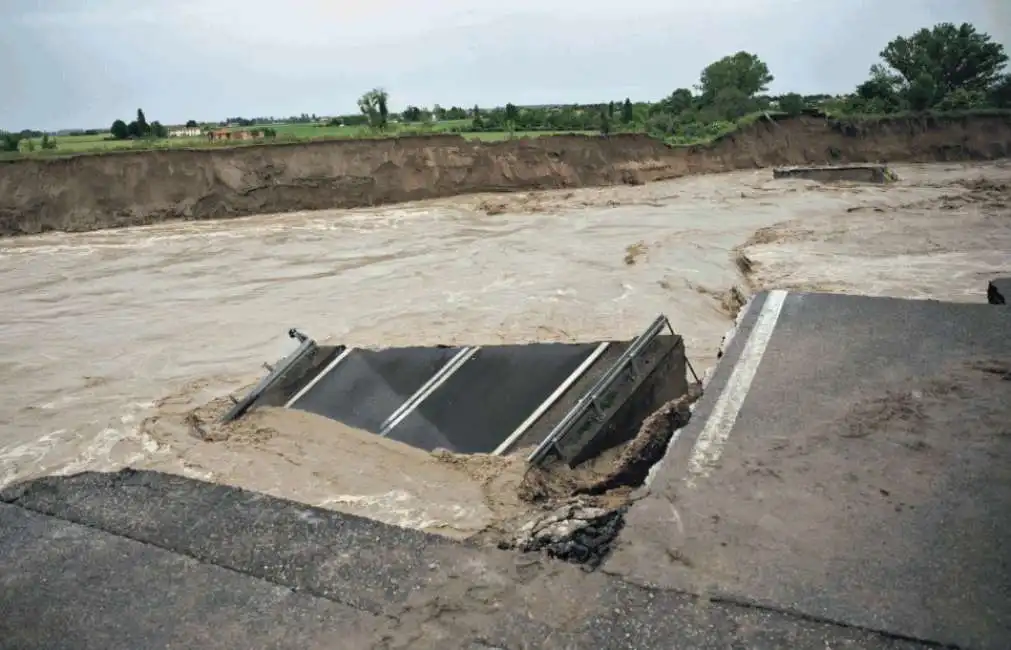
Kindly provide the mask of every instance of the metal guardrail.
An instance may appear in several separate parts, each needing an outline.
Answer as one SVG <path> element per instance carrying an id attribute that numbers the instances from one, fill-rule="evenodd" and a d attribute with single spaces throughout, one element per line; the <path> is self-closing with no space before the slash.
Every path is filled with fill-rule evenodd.
<path id="1" fill-rule="evenodd" d="M 638 357 L 649 344 L 666 328 L 674 335 L 673 328 L 665 315 L 660 314 L 647 330 L 640 334 L 611 367 L 579 400 L 559 423 L 527 458 L 529 463 L 539 463 L 544 460 L 549 452 L 553 450 L 560 455 L 559 443 L 570 433 L 573 426 L 592 408 L 598 417 L 603 417 L 604 409 L 600 404 L 601 395 L 607 391 L 623 372 L 631 366 L 633 373 L 637 373 L 639 369 L 637 363 Z"/>
<path id="2" fill-rule="evenodd" d="M 272 367 L 268 365 L 269 373 L 244 397 L 240 400 L 234 401 L 233 407 L 221 418 L 220 423 L 230 422 L 240 417 L 248 411 L 252 406 L 265 392 L 297 363 L 315 351 L 318 347 L 315 341 L 293 327 L 288 332 L 289 337 L 300 341 L 299 347 Z"/>

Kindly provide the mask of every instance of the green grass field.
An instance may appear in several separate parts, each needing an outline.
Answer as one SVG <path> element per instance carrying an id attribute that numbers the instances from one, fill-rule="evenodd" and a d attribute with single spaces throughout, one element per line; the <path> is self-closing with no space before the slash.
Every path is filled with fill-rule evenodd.
<path id="1" fill-rule="evenodd" d="M 41 150 L 41 138 L 34 138 L 34 152 L 23 151 L 0 154 L 0 159 L 7 159 L 27 157 L 47 157 L 131 150 L 154 150 L 184 148 L 223 148 L 262 143 L 262 141 L 236 142 L 209 142 L 205 136 L 193 137 L 169 138 L 156 140 L 115 140 L 107 133 L 95 135 L 79 135 L 55 137 L 56 149 Z M 365 126 L 333 126 L 297 123 L 268 125 L 277 132 L 275 143 L 285 143 L 307 141 L 376 138 L 418 135 L 433 135 L 454 133 L 469 125 L 470 120 L 455 120 L 423 125 L 415 124 L 393 124 L 384 133 L 378 133 Z M 586 131 L 566 132 L 535 131 L 531 132 L 484 132 L 460 133 L 464 138 L 483 141 L 501 141 L 509 139 L 558 135 L 565 133 L 595 133 Z M 246 129 L 228 129 L 234 131 L 263 128 L 254 126 Z"/>
<path id="2" fill-rule="evenodd" d="M 491 142 L 522 138 L 533 138 L 568 134 L 595 135 L 596 131 L 459 132 L 470 124 L 470 120 L 457 120 L 425 124 L 392 124 L 385 132 L 379 133 L 364 126 L 333 126 L 295 123 L 268 125 L 277 132 L 275 143 L 284 143 L 352 139 L 364 139 L 456 133 L 467 139 Z M 122 141 L 114 140 L 107 134 L 56 137 L 57 149 L 41 150 L 41 139 L 34 139 L 35 150 L 31 152 L 0 152 L 0 160 L 10 160 L 23 158 L 56 157 L 80 154 L 97 154 L 128 150 L 138 151 L 177 148 L 204 149 L 238 147 L 264 143 L 261 141 L 233 142 L 209 142 L 206 137 L 170 138 L 160 140 Z M 983 116 L 1000 116 L 1011 120 L 1011 110 L 986 108 L 958 111 L 885 114 L 887 115 L 846 115 L 823 110 L 811 114 L 824 119 L 839 128 L 859 129 L 874 122 L 897 120 L 909 120 L 956 119 Z M 662 138 L 670 146 L 689 146 L 710 144 L 742 128 L 764 119 L 776 121 L 786 115 L 775 111 L 760 111 L 733 121 L 700 124 L 683 132 Z"/>

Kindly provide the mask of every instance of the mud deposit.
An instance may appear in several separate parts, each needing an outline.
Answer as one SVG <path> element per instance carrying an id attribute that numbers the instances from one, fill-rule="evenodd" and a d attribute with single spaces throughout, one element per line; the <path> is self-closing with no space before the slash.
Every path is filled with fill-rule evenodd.
<path id="1" fill-rule="evenodd" d="M 921 435 L 924 428 L 942 422 L 945 429 L 955 432 L 953 446 L 975 440 L 1006 439 L 1011 435 L 1011 359 L 981 359 L 969 363 L 941 368 L 935 376 L 921 378 L 914 384 L 854 403 L 844 419 L 837 426 L 836 432 L 840 437 L 854 439 L 885 438 L 892 443 L 909 450 L 924 452 L 932 448 Z M 949 405 L 955 402 L 972 404 L 975 417 L 972 422 L 958 421 Z M 995 386 L 1004 390 L 980 390 L 980 385 Z"/>
<path id="2" fill-rule="evenodd" d="M 1011 116 L 977 115 L 840 122 L 812 116 L 761 121 L 708 145 L 674 148 L 640 134 L 607 137 L 563 136 L 482 144 L 456 136 L 325 142 L 205 150 L 136 152 L 46 160 L 32 159 L 0 164 L 0 236 L 53 231 L 82 231 L 184 220 L 232 217 L 262 213 L 356 207 L 473 193 L 640 183 L 683 176 L 780 165 L 876 162 L 917 162 L 997 159 L 1011 153 Z M 489 198 L 480 206 L 487 215 L 516 210 L 516 204 Z"/>
<path id="3" fill-rule="evenodd" d="M 984 450 L 995 460 L 1001 457 L 996 451 L 1011 443 L 1011 382 L 1005 379 L 1011 371 L 1011 358 L 980 358 L 967 363 L 944 363 L 928 374 L 917 377 L 897 375 L 884 381 L 878 390 L 856 388 L 852 399 L 830 407 L 830 416 L 811 423 L 805 432 L 785 435 L 772 432 L 761 452 L 721 457 L 721 472 L 745 476 L 737 489 L 748 495 L 775 490 L 791 503 L 796 521 L 821 521 L 830 503 L 845 503 L 871 521 L 887 521 L 892 514 L 915 509 L 928 509 L 936 505 L 938 485 L 955 473 L 964 455 Z M 821 553 L 833 548 L 853 548 L 854 543 L 843 530 L 832 533 L 807 531 L 799 545 Z M 729 505 L 722 521 L 712 523 L 713 530 L 730 531 L 738 521 L 746 520 L 754 502 L 747 499 Z M 794 498 L 819 479 L 833 488 L 811 500 Z M 705 569 L 719 575 L 725 568 L 707 563 Z"/>
<path id="4" fill-rule="evenodd" d="M 430 453 L 313 414 L 278 408 L 258 408 L 237 421 L 222 425 L 219 420 L 232 404 L 227 397 L 196 405 L 192 402 L 201 392 L 193 387 L 158 402 L 155 413 L 141 422 L 139 431 L 153 443 L 150 455 L 132 464 L 133 468 L 170 471 L 182 464 L 185 474 L 213 482 L 228 484 L 393 524 L 457 538 L 473 538 L 481 543 L 504 544 L 524 525 L 531 527 L 548 513 L 568 509 L 570 519 L 590 508 L 599 517 L 612 518 L 628 501 L 631 488 L 639 485 L 677 427 L 688 421 L 688 405 L 701 394 L 696 392 L 663 408 L 658 416 L 650 419 L 633 442 L 574 469 L 559 467 L 528 469 L 525 449 L 507 457 L 457 454 L 440 449 Z M 290 479 L 296 472 L 301 478 L 293 483 Z"/>
<path id="5" fill-rule="evenodd" d="M 221 426 L 217 420 L 231 406 L 227 398 L 218 398 L 205 405 L 194 406 L 192 390 L 159 402 L 156 413 L 142 422 L 139 430 L 158 447 L 143 461 L 133 464 L 136 468 L 167 470 L 181 463 L 186 473 L 214 482 L 230 484 L 323 507 L 368 517 L 384 522 L 464 538 L 486 529 L 493 521 L 521 517 L 527 509 L 517 495 L 525 466 L 520 458 L 458 457 L 448 453 L 431 454 L 307 412 L 271 408 L 257 409 L 237 421 Z M 295 472 L 302 478 L 293 484 L 288 478 Z"/>

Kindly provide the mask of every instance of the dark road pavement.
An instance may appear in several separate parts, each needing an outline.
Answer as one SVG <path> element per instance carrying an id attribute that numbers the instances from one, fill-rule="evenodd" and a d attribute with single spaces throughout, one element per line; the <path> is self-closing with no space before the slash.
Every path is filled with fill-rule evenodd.
<path id="1" fill-rule="evenodd" d="M 650 495 L 630 510 L 620 548 L 605 568 L 639 583 L 710 595 L 959 647 L 1001 650 L 1011 647 L 1011 396 L 1011 322 L 1003 308 L 986 305 L 774 292 L 759 296 L 743 320 L 691 423 L 682 431 L 646 491 Z"/>

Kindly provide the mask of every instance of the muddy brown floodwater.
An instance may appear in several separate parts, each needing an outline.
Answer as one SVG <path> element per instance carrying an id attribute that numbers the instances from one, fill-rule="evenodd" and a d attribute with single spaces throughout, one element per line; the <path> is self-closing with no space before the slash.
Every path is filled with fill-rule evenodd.
<path id="1" fill-rule="evenodd" d="M 727 291 L 778 287 L 980 302 L 990 274 L 1011 271 L 1011 166 L 899 165 L 897 184 L 828 186 L 801 180 L 773 180 L 770 170 L 695 177 L 640 186 L 524 194 L 471 196 L 378 209 L 287 214 L 77 234 L 51 234 L 0 241 L 0 368 L 6 389 L 0 395 L 0 484 L 40 475 L 135 466 L 180 473 L 424 528 L 467 535 L 483 528 L 498 504 L 481 502 L 479 494 L 499 491 L 477 467 L 400 448 L 381 451 L 360 434 L 296 413 L 265 412 L 226 440 L 199 440 L 178 425 L 188 410 L 248 383 L 291 345 L 283 335 L 293 325 L 318 338 L 331 336 L 353 345 L 379 345 L 598 339 L 635 336 L 663 311 L 686 338 L 690 356 L 701 370 L 711 365 L 731 317 Z M 753 272 L 743 279 L 733 258 L 741 252 L 752 262 Z M 391 483 L 398 467 L 427 467 Z M 457 493 L 457 501 L 438 503 L 444 493 Z"/>

